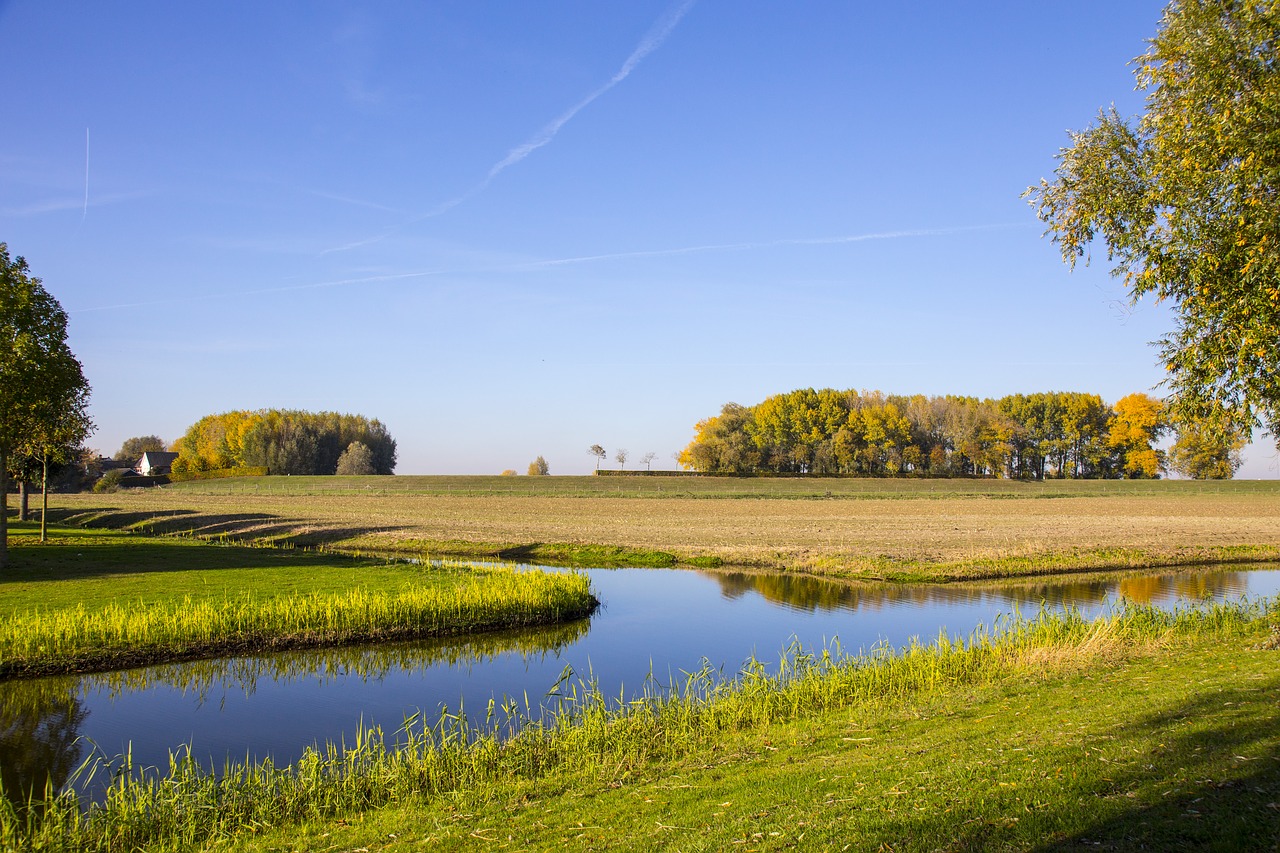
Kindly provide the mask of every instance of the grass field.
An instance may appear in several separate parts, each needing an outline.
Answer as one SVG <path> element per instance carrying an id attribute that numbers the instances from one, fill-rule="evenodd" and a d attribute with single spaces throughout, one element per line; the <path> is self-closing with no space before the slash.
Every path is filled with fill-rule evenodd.
<path id="1" fill-rule="evenodd" d="M 191 539 L 150 537 L 113 531 L 55 528 L 50 542 L 38 543 L 34 524 L 13 526 L 9 566 L 0 576 L 0 678 L 119 667 L 229 653 L 449 635 L 560 622 L 588 615 L 596 603 L 585 577 L 565 573 L 517 572 L 460 565 L 421 565 L 301 551 L 214 544 Z"/>
<path id="2" fill-rule="evenodd" d="M 1173 615 L 1137 610 L 1089 622 L 1058 615 L 1020 623 L 1000 635 L 844 661 L 797 653 L 778 674 L 750 668 L 734 683 L 722 686 L 693 674 L 685 689 L 612 709 L 588 685 L 554 721 L 529 727 L 511 741 L 462 737 L 454 720 L 412 729 L 408 746 L 392 751 L 376 729 L 348 748 L 313 752 L 291 767 L 239 766 L 216 778 L 180 758 L 157 776 L 120 778 L 104 804 L 86 812 L 71 794 L 30 813 L 0 812 L 0 843 L 49 850 L 205 849 L 259 851 L 405 851 L 425 849 L 596 850 L 1151 850 L 1184 849 L 1268 850 L 1280 843 L 1280 677 L 1275 664 L 1280 635 L 1276 609 L 1234 605 Z"/>
<path id="3" fill-rule="evenodd" d="M 685 563 L 775 568 L 849 577 L 944 580 L 1058 572 L 1234 562 L 1273 562 L 1280 558 L 1280 481 L 1060 481 L 1032 483 L 991 480 L 921 480 L 610 477 L 328 477 L 196 482 L 113 494 L 55 496 L 58 517 L 73 523 L 367 551 L 508 558 L 533 562 L 646 564 Z"/>

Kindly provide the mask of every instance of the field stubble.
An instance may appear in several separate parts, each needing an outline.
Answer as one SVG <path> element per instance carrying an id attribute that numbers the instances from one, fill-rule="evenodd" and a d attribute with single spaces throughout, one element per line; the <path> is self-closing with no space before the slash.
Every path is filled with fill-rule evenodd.
<path id="1" fill-rule="evenodd" d="M 1108 568 L 1100 554 L 1113 553 L 1116 566 L 1181 562 L 1250 545 L 1256 558 L 1269 561 L 1280 555 L 1280 502 L 1273 493 L 1254 490 L 1091 495 L 1040 500 L 1022 497 L 963 496 L 914 499 L 863 497 L 858 500 L 662 497 L 473 496 L 417 494 L 196 494 L 154 489 L 111 495 L 59 495 L 60 514 L 74 521 L 120 526 L 124 521 L 155 530 L 366 550 L 448 551 L 451 543 L 509 547 L 543 543 L 602 544 L 671 552 L 683 560 L 713 556 L 726 564 L 855 576 L 918 572 L 932 566 L 978 565 L 1061 558 L 1084 555 Z"/>

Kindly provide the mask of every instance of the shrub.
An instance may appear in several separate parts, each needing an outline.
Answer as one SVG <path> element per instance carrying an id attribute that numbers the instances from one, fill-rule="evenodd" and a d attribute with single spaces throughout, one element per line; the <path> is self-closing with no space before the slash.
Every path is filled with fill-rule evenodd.
<path id="1" fill-rule="evenodd" d="M 125 477 L 134 473 L 126 469 L 117 468 L 106 471 L 103 475 L 93 486 L 93 492 L 98 493 L 114 493 L 120 488 Z"/>
<path id="2" fill-rule="evenodd" d="M 340 475 L 371 475 L 376 473 L 372 450 L 362 442 L 356 441 L 350 443 L 338 460 L 335 474 Z"/>

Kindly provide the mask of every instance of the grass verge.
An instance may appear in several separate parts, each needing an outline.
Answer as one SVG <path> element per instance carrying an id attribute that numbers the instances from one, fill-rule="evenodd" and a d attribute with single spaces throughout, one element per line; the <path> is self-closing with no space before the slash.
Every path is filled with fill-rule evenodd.
<path id="1" fill-rule="evenodd" d="M 570 567 L 610 567 L 663 568 L 689 562 L 670 552 L 651 549 L 593 544 L 563 543 L 501 543 L 452 540 L 399 539 L 379 545 L 375 542 L 368 543 L 380 553 L 420 555 L 478 560 L 502 560 L 543 565 Z M 358 541 L 350 541 L 334 546 L 347 553 L 361 553 Z"/>
<path id="2" fill-rule="evenodd" d="M 814 565 L 813 572 L 824 576 L 884 580 L 899 582 L 932 583 L 1140 569 L 1185 568 L 1233 565 L 1261 565 L 1280 562 L 1280 546 L 1262 545 L 1226 545 L 1207 547 L 1122 548 L 1081 549 L 931 562 L 927 561 L 874 558 Z"/>
<path id="3" fill-rule="evenodd" d="M 0 678 L 114 668 L 221 654 L 443 636 L 561 622 L 587 616 L 597 604 L 584 577 L 568 573 L 516 572 L 507 569 L 397 563 L 326 554 L 313 554 L 104 533 L 57 530 L 51 542 L 37 545 L 30 530 L 18 525 L 0 597 Z"/>
<path id="4" fill-rule="evenodd" d="M 1273 631 L 1278 611 L 1256 605 L 1223 605 L 1173 614 L 1138 608 L 1091 622 L 1069 615 L 1045 615 L 976 634 L 965 644 L 949 641 L 852 659 L 794 651 L 776 673 L 753 665 L 728 684 L 707 672 L 691 674 L 682 686 L 619 705 L 583 683 L 568 691 L 557 715 L 532 723 L 516 705 L 490 710 L 489 724 L 513 736 L 475 736 L 464 717 L 447 717 L 434 726 L 409 725 L 398 750 L 375 728 L 349 748 L 313 751 L 292 767 L 234 766 L 215 778 L 178 753 L 163 774 L 117 776 L 104 803 L 86 808 L 69 792 L 37 808 L 0 814 L 0 842 L 47 850 L 216 849 L 460 849 L 478 844 L 503 849 L 881 849 L 1071 849 L 1103 841 L 1109 849 L 1268 848 L 1280 840 L 1280 714 Z"/>

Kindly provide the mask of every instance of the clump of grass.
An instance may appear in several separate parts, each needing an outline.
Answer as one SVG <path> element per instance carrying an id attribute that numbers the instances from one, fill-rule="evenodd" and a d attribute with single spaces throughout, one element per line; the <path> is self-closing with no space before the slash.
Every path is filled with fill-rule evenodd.
<path id="1" fill-rule="evenodd" d="M 513 780 L 540 778 L 562 770 L 594 765 L 624 773 L 644 762 L 691 755 L 719 742 L 727 733 L 803 719 L 856 704 L 945 691 L 958 685 L 981 684 L 1045 673 L 1046 653 L 1091 655 L 1116 644 L 1163 642 L 1173 637 L 1248 635 L 1267 614 L 1264 605 L 1243 603 L 1169 613 L 1137 607 L 1090 622 L 1073 613 L 1043 613 L 1034 618 L 1009 620 L 976 632 L 965 642 L 943 636 L 930 646 L 914 644 L 899 652 L 880 647 L 864 657 L 844 658 L 837 649 L 815 654 L 792 648 L 775 671 L 753 660 L 736 679 L 725 680 L 707 666 L 667 689 L 651 681 L 638 699 L 604 697 L 593 682 L 565 677 L 553 691 L 560 701 L 552 713 L 542 714 L 513 702 L 490 704 L 482 724 L 447 710 L 433 726 L 414 718 L 393 738 L 376 728 L 363 729 L 354 743 L 309 750 L 295 765 L 229 764 L 214 775 L 179 750 L 162 772 L 136 773 L 126 763 L 117 769 L 102 801 L 86 806 L 72 789 L 45 792 L 45 800 L 20 809 L 0 800 L 0 844 L 49 850 L 130 850 L 152 845 L 203 845 L 244 832 L 299 823 L 466 790 L 482 792 Z M 112 772 L 111 767 L 87 764 L 83 773 Z"/>
<path id="2" fill-rule="evenodd" d="M 334 593 L 171 601 L 129 604 L 111 603 L 92 611 L 82 606 L 19 613 L 0 624 L 0 677 L 25 676 L 177 660 L 245 650 L 260 651 L 454 635 L 478 631 L 556 623 L 589 615 L 598 603 L 590 591 L 589 579 L 577 574 L 494 570 L 449 587 L 407 585 L 397 591 L 356 588 Z"/>

